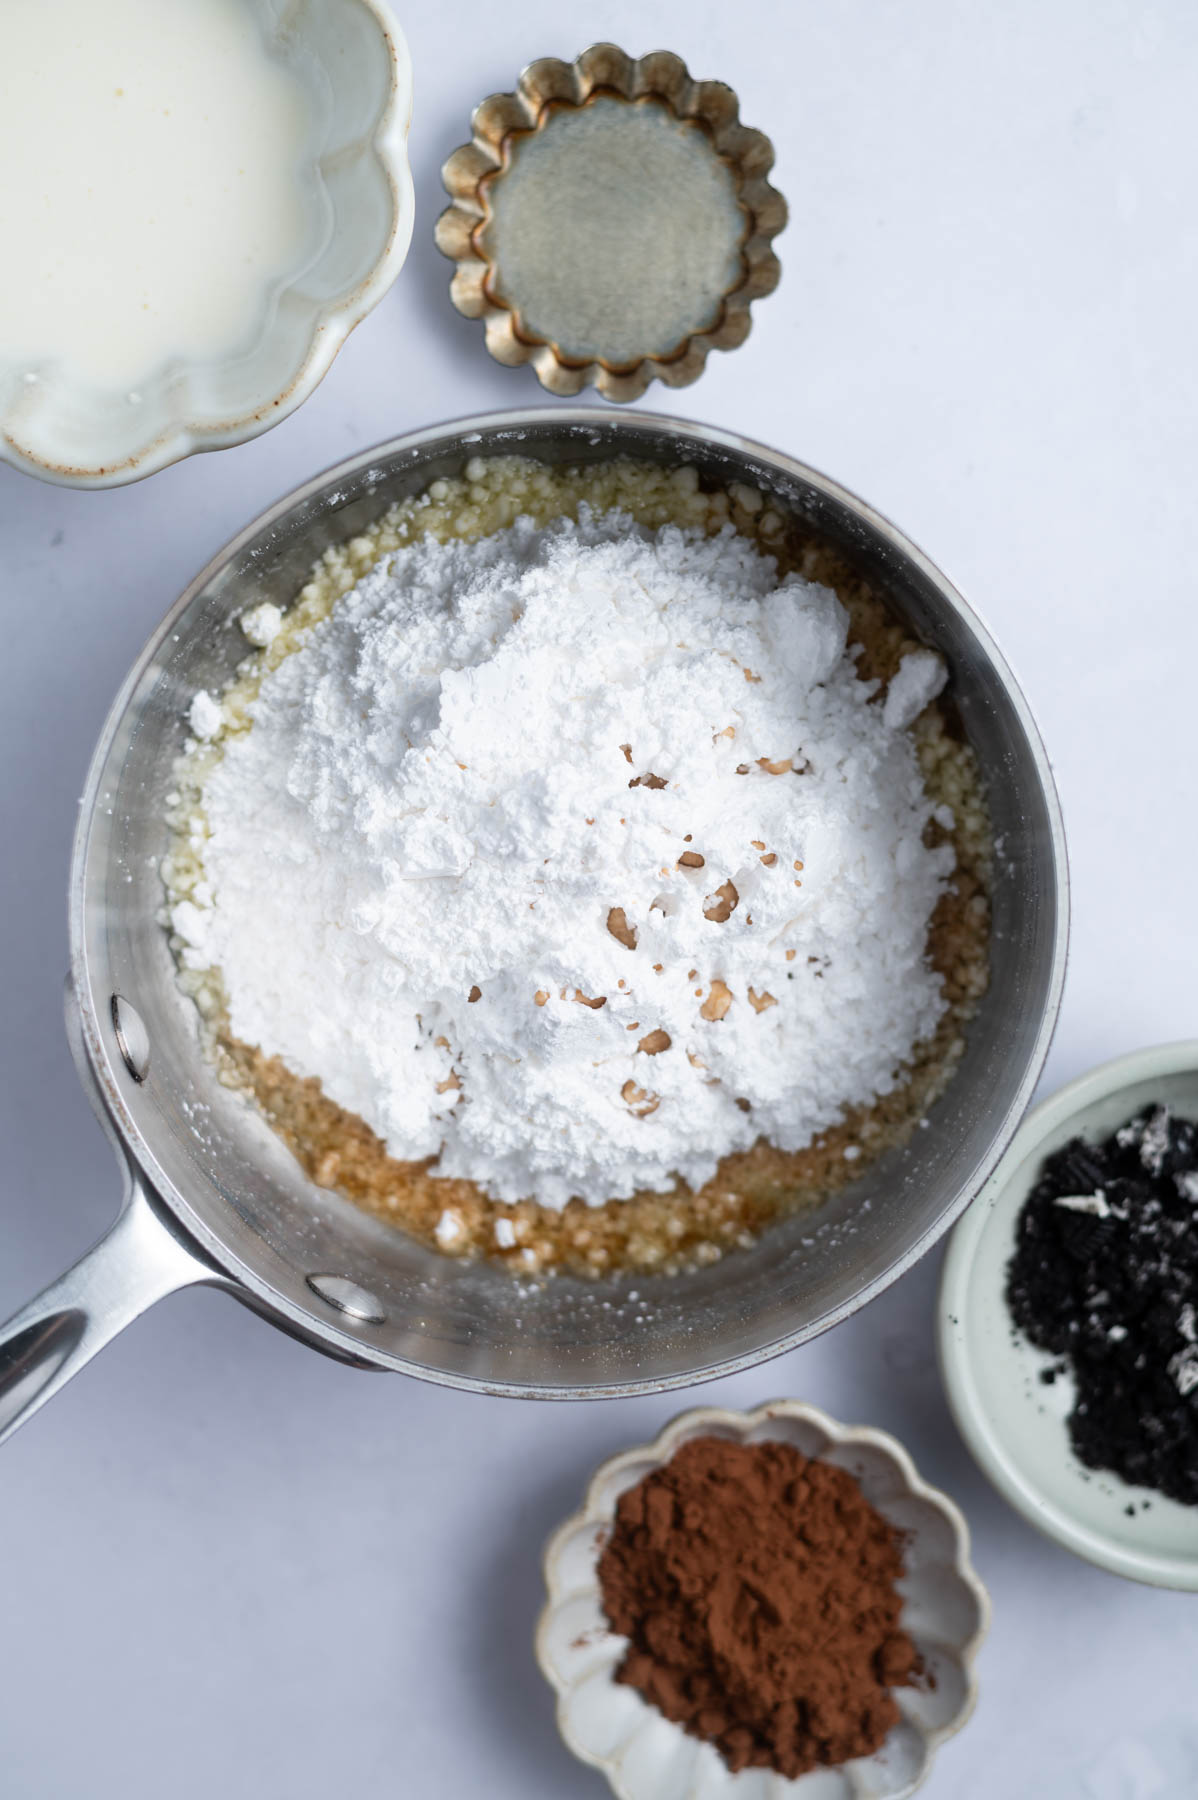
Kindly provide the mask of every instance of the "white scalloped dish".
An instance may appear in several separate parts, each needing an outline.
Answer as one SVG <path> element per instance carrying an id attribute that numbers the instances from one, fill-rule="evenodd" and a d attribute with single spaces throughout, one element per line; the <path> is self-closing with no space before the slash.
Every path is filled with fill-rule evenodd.
<path id="1" fill-rule="evenodd" d="M 305 118 L 299 171 L 301 222 L 286 268 L 263 286 L 261 304 L 239 340 L 218 354 L 166 356 L 117 388 L 70 370 L 64 359 L 0 354 L 0 458 L 29 473 L 70 486 L 108 487 L 138 479 L 196 451 L 227 447 L 255 436 L 291 413 L 320 382 L 349 333 L 385 293 L 404 262 L 413 229 L 413 193 L 406 144 L 411 105 L 411 67 L 402 35 L 382 0 L 246 0 L 271 60 L 283 67 L 303 96 Z M 21 277 L 18 245 L 9 278 Z"/>
<path id="2" fill-rule="evenodd" d="M 989 1599 L 969 1560 L 968 1530 L 961 1513 L 945 1495 L 923 1482 L 899 1442 L 880 1430 L 844 1427 L 806 1403 L 782 1399 L 747 1414 L 699 1407 L 673 1420 L 652 1444 L 636 1447 L 605 1462 L 590 1482 L 584 1507 L 555 1533 L 544 1554 L 548 1598 L 535 1637 L 539 1665 L 558 1696 L 557 1717 L 563 1739 L 578 1757 L 604 1771 L 619 1800 L 902 1800 L 923 1783 L 937 1747 L 967 1721 L 977 1696 L 972 1663 L 989 1621 Z M 758 1768 L 732 1773 L 711 1745 L 688 1735 L 651 1706 L 636 1690 L 614 1680 L 628 1642 L 609 1628 L 603 1613 L 595 1570 L 620 1495 L 670 1459 L 681 1443 L 710 1434 L 749 1443 L 775 1439 L 850 1471 L 871 1503 L 907 1536 L 902 1619 L 933 1681 L 894 1693 L 903 1718 L 875 1755 L 792 1779 Z"/>

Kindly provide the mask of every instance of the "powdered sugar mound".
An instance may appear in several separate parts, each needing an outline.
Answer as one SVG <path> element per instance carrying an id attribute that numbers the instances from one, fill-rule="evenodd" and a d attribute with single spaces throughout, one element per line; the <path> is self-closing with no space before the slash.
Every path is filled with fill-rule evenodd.
<path id="1" fill-rule="evenodd" d="M 198 690 L 193 698 L 188 711 L 188 720 L 192 731 L 199 740 L 208 741 L 219 733 L 224 722 L 220 705 L 206 690 Z"/>
<path id="2" fill-rule="evenodd" d="M 250 731 L 228 737 L 203 790 L 209 837 L 196 837 L 206 878 L 171 916 L 191 968 L 220 967 L 235 1036 L 281 1058 L 371 1125 L 399 1159 L 437 1158 L 433 1173 L 473 1178 L 496 1200 L 593 1201 L 710 1178 L 720 1158 L 764 1138 L 797 1150 L 854 1105 L 891 1090 L 900 1064 L 943 1013 L 940 981 L 924 959 L 929 917 L 953 863 L 951 850 L 922 843 L 931 812 L 911 739 L 854 671 L 844 611 L 831 591 L 787 576 L 739 535 L 640 529 L 626 515 L 582 516 L 538 529 L 526 520 L 479 542 L 421 540 L 374 568 L 261 684 Z"/>
<path id="3" fill-rule="evenodd" d="M 924 707 L 942 691 L 948 676 L 943 662 L 935 653 L 927 650 L 917 650 L 902 657 L 898 669 L 889 683 L 884 704 L 884 723 L 893 729 L 902 729 L 912 724 Z"/>
<path id="4" fill-rule="evenodd" d="M 261 647 L 269 646 L 282 628 L 283 615 L 279 607 L 270 602 L 262 602 L 240 614 L 239 623 L 243 634 L 251 644 Z"/>

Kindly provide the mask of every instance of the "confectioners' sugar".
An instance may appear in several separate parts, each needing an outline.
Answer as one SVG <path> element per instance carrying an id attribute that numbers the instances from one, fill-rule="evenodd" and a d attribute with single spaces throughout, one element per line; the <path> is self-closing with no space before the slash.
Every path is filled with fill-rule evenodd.
<path id="1" fill-rule="evenodd" d="M 911 725 L 919 714 L 944 688 L 947 678 L 947 670 L 943 660 L 932 651 L 918 650 L 906 654 L 888 686 L 884 702 L 883 717 L 886 726 L 895 730 L 903 729 Z"/>
<path id="2" fill-rule="evenodd" d="M 196 738 L 203 741 L 211 740 L 220 732 L 223 720 L 220 704 L 210 693 L 201 689 L 193 697 L 188 712 L 188 722 Z"/>
<path id="3" fill-rule="evenodd" d="M 220 970 L 232 1034 L 320 1080 L 326 1095 L 373 1126 L 397 1159 L 435 1158 L 432 1173 L 471 1178 L 496 1200 L 603 1201 L 683 1180 L 700 1187 L 724 1156 L 764 1139 L 797 1150 L 853 1106 L 891 1091 L 902 1062 L 944 1011 L 940 979 L 926 962 L 929 919 L 954 863 L 950 847 L 925 843 L 932 814 L 907 724 L 944 679 L 938 659 L 919 651 L 903 659 L 885 701 L 856 672 L 844 609 L 830 590 L 787 575 L 733 530 L 646 529 L 616 511 L 595 518 L 586 511 L 538 528 L 528 519 L 476 541 L 421 539 L 383 560 L 262 680 L 246 730 L 224 737 L 191 832 L 204 877 L 170 913 L 188 968 Z"/>
<path id="4" fill-rule="evenodd" d="M 239 619 L 240 628 L 247 641 L 258 647 L 265 647 L 271 644 L 278 635 L 283 626 L 283 613 L 278 606 L 270 602 L 263 602 L 243 612 Z"/>

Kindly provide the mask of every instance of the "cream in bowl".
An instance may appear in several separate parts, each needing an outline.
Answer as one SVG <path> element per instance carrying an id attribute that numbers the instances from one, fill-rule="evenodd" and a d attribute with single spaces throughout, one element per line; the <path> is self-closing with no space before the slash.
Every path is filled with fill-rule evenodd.
<path id="1" fill-rule="evenodd" d="M 17 464 L 55 478 L 101 485 L 134 477 L 197 447 L 237 441 L 285 414 L 319 377 L 343 335 L 399 266 L 411 226 L 403 135 L 407 115 L 406 67 L 395 28 L 366 0 L 292 12 L 282 21 L 259 0 L 198 0 L 168 11 L 150 0 L 64 1 L 51 9 L 32 0 L 13 0 L 0 11 L 0 240 L 5 244 L 6 278 L 0 299 L 0 447 Z"/>
<path id="2" fill-rule="evenodd" d="M 167 13 L 153 0 L 62 0 L 50 9 L 38 0 L 8 0 L 0 27 L 0 163 L 24 178 L 6 179 L 0 192 L 0 229 L 14 259 L 0 293 L 0 343 L 5 357 L 35 375 L 49 363 L 99 388 L 133 387 L 167 356 L 195 357 L 228 351 L 255 327 L 270 283 L 301 261 L 314 225 L 300 179 L 305 143 L 311 124 L 308 94 L 292 72 L 271 56 L 252 12 L 238 0 L 197 0 Z"/>

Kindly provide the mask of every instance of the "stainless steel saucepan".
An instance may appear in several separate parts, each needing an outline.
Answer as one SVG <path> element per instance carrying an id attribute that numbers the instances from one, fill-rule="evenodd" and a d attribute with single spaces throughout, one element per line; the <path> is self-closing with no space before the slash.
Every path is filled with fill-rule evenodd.
<path id="1" fill-rule="evenodd" d="M 222 1288 L 314 1347 L 351 1362 L 493 1393 L 551 1398 L 622 1395 L 680 1386 L 745 1367 L 794 1346 L 850 1314 L 913 1264 L 979 1191 L 1025 1111 L 1047 1049 L 1061 994 L 1067 939 L 1067 872 L 1060 816 L 1044 749 L 1017 685 L 989 635 L 947 579 L 894 527 L 835 483 L 785 456 L 726 432 L 655 416 L 558 407 L 490 416 L 415 433 L 340 465 L 279 502 L 221 551 L 174 606 L 132 670 L 110 713 L 88 775 L 71 868 L 68 1018 L 80 1069 L 125 1170 L 124 1204 L 108 1236 L 0 1333 L 0 1436 L 12 1430 L 130 1321 L 165 1294 L 194 1283 Z M 444 1259 L 308 1182 L 284 1147 L 246 1101 L 222 1087 L 200 1052 L 193 1008 L 180 991 L 159 915 L 166 796 L 194 690 L 219 688 L 245 651 L 231 615 L 264 599 L 287 604 L 325 547 L 357 533 L 392 501 L 462 468 L 469 457 L 507 451 L 554 463 L 631 456 L 662 464 L 692 463 L 712 482 L 745 481 L 840 546 L 875 579 L 916 633 L 948 659 L 959 717 L 982 762 L 999 855 L 994 896 L 991 984 L 958 1075 L 910 1146 L 889 1153 L 817 1215 L 778 1224 L 753 1247 L 685 1275 L 636 1280 L 646 1316 L 623 1333 L 607 1308 L 619 1281 L 558 1279 L 518 1296 L 506 1271 Z"/>

